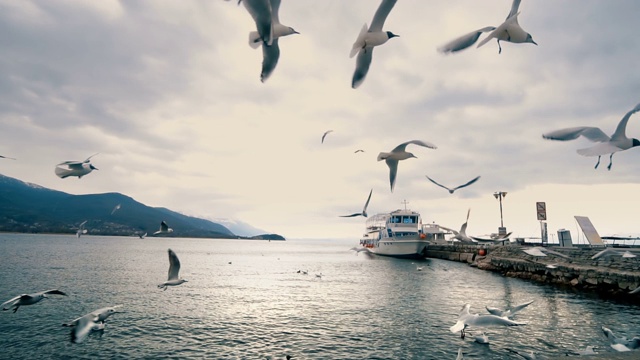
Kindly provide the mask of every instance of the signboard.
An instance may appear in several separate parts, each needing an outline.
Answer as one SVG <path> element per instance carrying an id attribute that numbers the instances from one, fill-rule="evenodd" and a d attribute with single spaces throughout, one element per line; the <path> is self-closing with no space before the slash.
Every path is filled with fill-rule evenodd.
<path id="1" fill-rule="evenodd" d="M 547 220 L 546 211 L 546 203 L 544 202 L 536 202 L 537 218 L 537 220 L 541 221 L 545 221 Z"/>

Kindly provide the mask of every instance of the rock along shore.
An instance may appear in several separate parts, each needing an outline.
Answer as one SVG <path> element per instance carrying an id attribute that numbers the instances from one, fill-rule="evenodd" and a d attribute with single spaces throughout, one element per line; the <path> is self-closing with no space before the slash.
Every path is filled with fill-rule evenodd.
<path id="1" fill-rule="evenodd" d="M 428 245 L 426 253 L 427 257 L 464 262 L 483 270 L 498 272 L 505 276 L 526 279 L 543 283 L 549 283 L 572 287 L 580 290 L 591 291 L 627 298 L 640 297 L 640 292 L 636 294 L 628 293 L 640 286 L 640 256 L 632 258 L 624 258 L 619 255 L 607 255 L 592 261 L 591 257 L 603 249 L 586 247 L 559 247 L 555 246 L 548 248 L 569 257 L 568 259 L 553 254 L 543 257 L 532 256 L 522 251 L 532 246 L 514 244 L 490 246 L 458 244 L 454 245 Z M 551 269 L 548 265 L 555 266 Z"/>

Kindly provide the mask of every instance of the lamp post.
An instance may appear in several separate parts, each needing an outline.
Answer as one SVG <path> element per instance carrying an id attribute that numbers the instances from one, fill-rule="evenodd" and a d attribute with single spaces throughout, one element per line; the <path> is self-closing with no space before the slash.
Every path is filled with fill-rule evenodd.
<path id="1" fill-rule="evenodd" d="M 494 197 L 499 200 L 500 204 L 500 212 L 501 222 L 501 226 L 499 229 L 499 234 L 504 232 L 506 235 L 506 230 L 503 225 L 503 219 L 502 200 L 505 196 L 506 198 L 507 192 L 499 191 L 498 192 L 494 192 Z"/>

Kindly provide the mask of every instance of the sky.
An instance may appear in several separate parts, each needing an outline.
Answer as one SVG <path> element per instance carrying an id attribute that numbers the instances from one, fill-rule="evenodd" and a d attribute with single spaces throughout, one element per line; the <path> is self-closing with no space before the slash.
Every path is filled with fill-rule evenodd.
<path id="1" fill-rule="evenodd" d="M 502 203 L 504 226 L 517 237 L 541 236 L 535 202 L 546 201 L 549 234 L 566 227 L 577 237 L 575 215 L 588 216 L 601 236 L 639 234 L 640 176 L 640 147 L 615 154 L 611 171 L 607 171 L 608 155 L 595 170 L 596 158 L 579 156 L 575 150 L 592 145 L 585 139 L 563 142 L 544 140 L 541 134 L 566 127 L 596 126 L 611 135 L 622 116 L 640 102 L 640 21 L 640 2 L 633 0 L 603 1 L 524 0 L 520 7 L 519 23 L 539 45 L 503 43 L 500 55 L 495 41 L 454 54 L 440 54 L 436 49 L 447 41 L 481 27 L 499 25 L 510 11 L 510 0 L 397 1 L 383 27 L 399 36 L 376 48 L 367 78 L 357 90 L 350 87 L 356 60 L 348 55 L 362 25 L 371 21 L 379 0 L 283 0 L 279 14 L 280 21 L 301 33 L 279 39 L 281 54 L 276 70 L 264 84 L 260 82 L 262 52 L 248 46 L 248 35 L 256 26 L 245 7 L 234 1 L 210 0 L 158 1 L 0 0 L 0 155 L 18 158 L 0 161 L 0 174 L 73 194 L 120 192 L 146 204 L 204 218 L 238 220 L 289 238 L 361 238 L 365 219 L 338 217 L 360 211 L 372 188 L 369 215 L 407 207 L 420 212 L 424 221 L 458 229 L 471 208 L 467 234 L 477 236 L 496 232 L 500 222 L 499 202 L 492 196 L 496 191 L 508 192 Z M 412 145 L 406 148 L 417 157 L 400 162 L 394 193 L 390 191 L 388 166 L 376 156 L 410 140 L 423 140 L 437 145 L 435 150 Z M 100 169 L 80 179 L 55 177 L 54 165 L 66 160 L 82 160 L 95 153 L 91 163 Z M 480 175 L 479 182 L 451 194 L 426 180 L 425 174 L 450 188 Z M 640 139 L 640 113 L 630 119 L 626 135 Z M 323 144 L 320 136 L 331 129 Z"/>

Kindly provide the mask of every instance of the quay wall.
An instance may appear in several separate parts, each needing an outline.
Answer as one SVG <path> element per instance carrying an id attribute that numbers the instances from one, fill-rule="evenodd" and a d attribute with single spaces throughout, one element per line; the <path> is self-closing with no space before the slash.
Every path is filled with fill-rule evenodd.
<path id="1" fill-rule="evenodd" d="M 603 248 L 552 247 L 548 248 L 569 257 L 568 259 L 552 254 L 545 257 L 532 256 L 522 251 L 529 246 L 524 245 L 509 244 L 502 246 L 466 245 L 428 245 L 426 253 L 427 257 L 468 263 L 483 270 L 498 272 L 505 276 L 525 279 L 545 283 L 550 283 L 567 286 L 582 290 L 588 290 L 626 297 L 640 297 L 640 291 L 637 295 L 628 293 L 640 286 L 640 256 L 633 258 L 624 258 L 619 255 L 607 255 L 592 261 L 591 257 Z M 550 268 L 546 266 L 551 264 L 556 268 Z"/>

